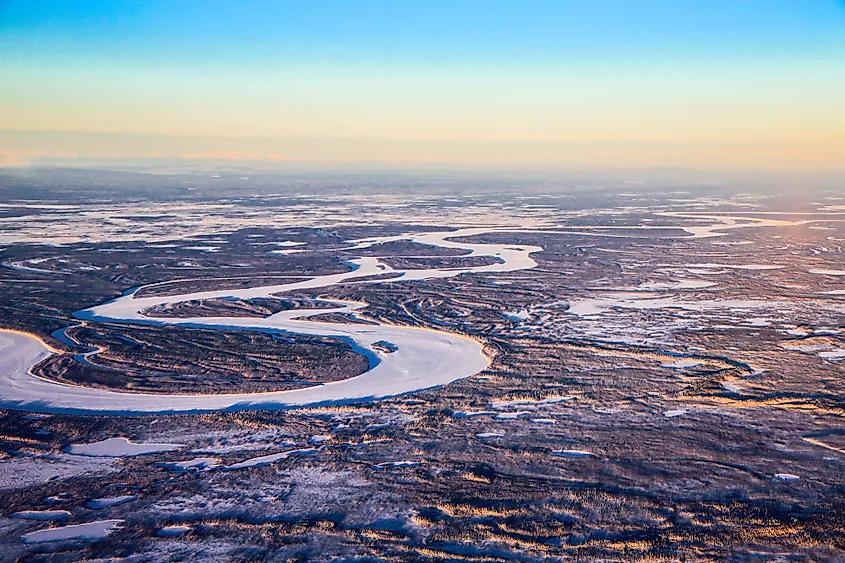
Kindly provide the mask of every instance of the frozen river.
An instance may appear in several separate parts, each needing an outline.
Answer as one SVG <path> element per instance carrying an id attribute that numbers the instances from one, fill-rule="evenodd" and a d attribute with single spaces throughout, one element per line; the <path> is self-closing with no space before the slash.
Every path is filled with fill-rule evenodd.
<path id="1" fill-rule="evenodd" d="M 358 258 L 349 262 L 355 268 L 350 272 L 305 278 L 292 283 L 236 290 L 206 291 L 167 296 L 135 297 L 139 291 L 74 314 L 82 321 L 181 326 L 206 329 L 249 330 L 341 338 L 370 359 L 370 369 L 357 377 L 302 389 L 259 393 L 188 395 L 127 393 L 60 383 L 31 375 L 30 368 L 55 352 L 33 336 L 11 331 L 0 331 L 0 407 L 42 412 L 128 415 L 201 412 L 220 410 L 277 409 L 358 402 L 391 397 L 439 386 L 476 374 L 490 365 L 480 342 L 457 334 L 427 329 L 383 324 L 339 324 L 310 321 L 308 317 L 329 312 L 353 313 L 367 304 L 331 301 L 335 309 L 287 310 L 264 318 L 238 317 L 153 318 L 143 313 L 152 307 L 217 298 L 248 299 L 277 296 L 294 290 L 329 287 L 345 283 L 389 283 L 451 277 L 465 273 L 501 273 L 536 267 L 530 254 L 543 250 L 537 246 L 471 243 L 460 239 L 480 234 L 526 232 L 629 237 L 638 238 L 631 234 L 609 235 L 603 232 L 586 233 L 593 228 L 630 230 L 630 227 L 581 227 L 569 232 L 564 227 L 536 229 L 486 227 L 373 238 L 351 241 L 348 251 L 396 241 L 409 241 L 444 248 L 467 250 L 466 256 L 495 257 L 497 263 L 472 267 L 395 270 L 377 258 Z M 680 227 L 662 226 L 650 229 L 682 229 L 694 238 L 725 237 L 724 230 L 791 225 L 800 223 L 768 219 L 698 214 L 662 213 L 670 217 L 708 220 L 714 223 Z M 354 281 L 358 277 L 394 273 L 397 278 Z M 375 343 L 388 342 L 395 350 L 388 353 Z"/>
<path id="2" fill-rule="evenodd" d="M 30 372 L 31 367 L 54 353 L 41 341 L 27 334 L 0 330 L 0 368 L 3 380 L 0 390 L 0 406 L 39 412 L 126 415 L 201 412 L 219 410 L 276 409 L 299 406 L 336 404 L 375 400 L 438 386 L 479 373 L 489 365 L 480 342 L 460 335 L 428 329 L 380 324 L 336 324 L 310 321 L 308 317 L 329 312 L 352 313 L 366 304 L 332 301 L 335 309 L 288 310 L 263 318 L 239 317 L 152 318 L 143 314 L 148 308 L 188 301 L 219 298 L 248 299 L 274 296 L 298 289 L 324 288 L 343 283 L 380 283 L 450 277 L 469 272 L 484 273 L 505 272 L 535 267 L 529 254 L 540 251 L 541 247 L 465 243 L 453 239 L 497 231 L 480 228 L 353 241 L 354 249 L 397 240 L 409 240 L 434 246 L 469 250 L 468 256 L 490 256 L 499 259 L 495 264 L 473 267 L 394 270 L 376 258 L 360 258 L 350 262 L 356 269 L 346 273 L 313 277 L 292 283 L 237 290 L 225 290 L 136 298 L 134 293 L 76 313 L 76 317 L 85 321 L 181 326 L 211 329 L 234 329 L 303 334 L 343 339 L 370 358 L 371 368 L 360 376 L 303 389 L 258 393 L 189 395 L 128 393 L 64 384 L 34 376 Z M 395 272 L 401 276 L 386 280 L 351 282 L 347 279 Z M 396 347 L 394 352 L 377 351 L 372 345 L 385 341 Z"/>

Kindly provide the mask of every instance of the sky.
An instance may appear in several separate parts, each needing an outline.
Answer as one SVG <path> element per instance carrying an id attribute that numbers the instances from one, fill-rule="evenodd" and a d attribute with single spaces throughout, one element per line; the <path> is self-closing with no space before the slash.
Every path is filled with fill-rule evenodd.
<path id="1" fill-rule="evenodd" d="M 430 0 L 188 1 L 0 0 L 0 165 L 130 160 L 250 163 L 267 167 L 328 163 L 444 164 L 499 168 L 621 168 L 686 167 L 708 169 L 845 170 L 845 1 L 839 0 Z"/>

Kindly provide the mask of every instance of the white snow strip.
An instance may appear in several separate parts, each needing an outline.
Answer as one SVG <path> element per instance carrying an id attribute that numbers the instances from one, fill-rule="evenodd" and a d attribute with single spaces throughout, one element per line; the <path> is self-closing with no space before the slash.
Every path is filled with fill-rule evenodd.
<path id="1" fill-rule="evenodd" d="M 86 504 L 87 507 L 91 509 L 102 509 L 118 505 L 137 499 L 138 495 L 122 495 L 122 496 L 98 498 L 89 500 Z"/>
<path id="2" fill-rule="evenodd" d="M 568 402 L 575 400 L 575 396 L 563 396 L 561 397 L 552 397 L 541 399 L 521 399 L 509 400 L 493 401 L 490 403 L 490 407 L 498 410 L 514 406 L 533 405 L 547 405 Z"/>
<path id="3" fill-rule="evenodd" d="M 290 255 L 309 252 L 308 250 L 302 249 L 278 249 L 274 250 L 268 251 L 269 254 L 286 255 Z"/>
<path id="4" fill-rule="evenodd" d="M 173 525 L 169 526 L 165 526 L 157 531 L 157 535 L 161 537 L 175 537 L 183 535 L 191 531 L 193 529 L 189 526 L 183 525 Z"/>
<path id="5" fill-rule="evenodd" d="M 306 244 L 305 242 L 293 241 L 287 240 L 285 241 L 279 241 L 263 243 L 261 244 L 272 244 L 277 246 L 286 247 L 301 246 Z"/>
<path id="6" fill-rule="evenodd" d="M 514 321 L 522 321 L 526 320 L 531 317 L 531 313 L 526 309 L 519 309 L 521 310 L 510 312 L 503 312 L 502 315 L 507 318 Z"/>
<path id="7" fill-rule="evenodd" d="M 317 445 L 322 444 L 331 440 L 333 436 L 325 435 L 314 435 L 309 439 L 309 443 L 313 445 Z"/>
<path id="8" fill-rule="evenodd" d="M 263 466 L 268 465 L 295 455 L 305 455 L 318 453 L 320 450 L 316 448 L 308 449 L 296 449 L 268 455 L 251 458 L 234 464 L 222 467 L 226 470 L 237 470 L 246 468 Z"/>
<path id="9" fill-rule="evenodd" d="M 60 521 L 70 518 L 71 514 L 68 510 L 29 510 L 27 511 L 21 511 L 13 513 L 10 517 L 20 519 L 46 521 Z"/>
<path id="10" fill-rule="evenodd" d="M 671 363 L 666 363 L 662 364 L 662 367 L 673 369 L 684 369 L 699 366 L 703 364 L 703 361 L 695 360 L 684 359 Z"/>
<path id="11" fill-rule="evenodd" d="M 97 442 L 86 444 L 79 444 L 71 445 L 67 450 L 69 454 L 97 457 L 127 457 L 153 453 L 170 451 L 185 447 L 181 444 L 157 443 L 135 443 L 124 437 L 117 437 Z"/>
<path id="12" fill-rule="evenodd" d="M 219 465 L 220 463 L 220 459 L 216 457 L 198 457 L 187 460 L 168 462 L 160 462 L 159 465 L 168 469 L 175 471 L 202 471 L 210 469 Z"/>
<path id="13" fill-rule="evenodd" d="M 551 452 L 551 454 L 557 456 L 576 458 L 580 458 L 595 457 L 593 453 L 587 451 L 579 450 L 555 450 Z"/>
<path id="14" fill-rule="evenodd" d="M 455 411 L 452 416 L 455 418 L 471 418 L 481 416 L 489 415 L 493 415 L 498 414 L 494 411 Z"/>
<path id="15" fill-rule="evenodd" d="M 700 280 L 682 279 L 672 282 L 647 282 L 639 284 L 636 289 L 646 291 L 675 290 L 698 289 L 702 289 L 715 286 L 717 283 Z"/>
<path id="16" fill-rule="evenodd" d="M 494 417 L 498 420 L 514 420 L 518 418 L 523 415 L 530 414 L 531 411 L 517 411 L 515 412 L 501 413 Z"/>
<path id="17" fill-rule="evenodd" d="M 724 269 L 747 270 L 758 270 L 760 271 L 781 269 L 785 266 L 777 265 L 743 264 L 702 263 L 696 264 L 682 264 L 683 268 L 702 269 Z M 660 264 L 661 267 L 674 267 L 679 265 L 669 264 Z"/>
<path id="18" fill-rule="evenodd" d="M 836 349 L 834 350 L 824 351 L 819 353 L 818 355 L 823 358 L 828 359 L 834 359 L 845 358 L 845 349 Z"/>
<path id="19" fill-rule="evenodd" d="M 385 462 L 377 464 L 372 466 L 372 468 L 380 470 L 384 469 L 402 467 L 414 467 L 422 465 L 418 461 L 402 460 L 401 461 Z"/>
<path id="20" fill-rule="evenodd" d="M 108 536 L 119 528 L 124 521 L 119 519 L 111 519 L 86 523 L 46 529 L 32 532 L 23 535 L 21 538 L 24 543 L 38 543 L 58 541 L 79 540 L 93 541 L 102 539 Z"/>

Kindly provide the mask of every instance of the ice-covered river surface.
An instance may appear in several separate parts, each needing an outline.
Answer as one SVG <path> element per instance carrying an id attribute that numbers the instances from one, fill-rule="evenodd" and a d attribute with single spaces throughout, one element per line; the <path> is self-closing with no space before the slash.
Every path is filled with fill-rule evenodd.
<path id="1" fill-rule="evenodd" d="M 380 324 L 341 324 L 310 321 L 309 317 L 332 312 L 353 313 L 367 304 L 329 300 L 336 308 L 283 311 L 265 318 L 229 317 L 153 318 L 144 313 L 152 307 L 219 298 L 243 299 L 266 298 L 301 289 L 324 288 L 346 283 L 387 283 L 447 278 L 466 273 L 503 273 L 536 267 L 530 254 L 544 250 L 540 246 L 472 243 L 460 239 L 483 234 L 524 232 L 574 234 L 564 229 L 544 229 L 492 227 L 472 227 L 452 231 L 409 234 L 353 240 L 347 250 L 362 249 L 385 243 L 407 241 L 444 248 L 467 250 L 463 257 L 493 257 L 498 260 L 490 265 L 402 270 L 393 268 L 373 256 L 351 260 L 352 272 L 304 278 L 292 283 L 251 288 L 198 292 L 164 296 L 136 297 L 140 290 L 75 314 L 81 321 L 166 325 L 210 329 L 230 329 L 302 334 L 343 339 L 370 359 L 370 369 L 357 377 L 307 388 L 272 392 L 232 394 L 151 394 L 120 392 L 61 383 L 32 375 L 31 368 L 54 352 L 37 338 L 21 333 L 0 330 L 0 407 L 38 412 L 123 415 L 209 412 L 219 410 L 282 409 L 294 407 L 340 404 L 376 400 L 439 386 L 479 373 L 490 364 L 479 341 L 452 333 L 421 328 Z M 723 230 L 790 225 L 798 223 L 766 219 L 693 215 L 697 218 L 715 221 L 707 225 L 670 227 L 664 226 L 654 228 L 684 230 L 692 239 L 724 236 Z M 397 275 L 388 279 L 360 279 L 390 273 Z M 592 227 L 579 227 L 577 233 L 583 234 Z M 384 341 L 392 346 L 373 346 Z M 594 234 L 603 238 L 610 235 L 598 232 Z M 665 214 L 684 218 L 684 214 Z M 622 234 L 613 236 L 627 237 L 636 235 Z"/>
<path id="2" fill-rule="evenodd" d="M 143 313 L 152 307 L 190 301 L 220 298 L 247 299 L 275 296 L 293 290 L 328 287 L 344 283 L 380 283 L 450 277 L 469 272 L 497 273 L 524 269 L 536 266 L 529 254 L 540 251 L 541 247 L 465 243 L 454 239 L 493 232 L 497 229 L 473 228 L 454 231 L 368 239 L 354 242 L 355 249 L 400 239 L 441 247 L 469 250 L 468 256 L 490 256 L 498 258 L 498 263 L 478 267 L 395 270 L 375 258 L 360 258 L 350 262 L 355 268 L 347 273 L 319 276 L 291 283 L 238 290 L 208 291 L 166 296 L 135 297 L 136 292 L 76 313 L 76 317 L 85 321 L 167 325 L 212 329 L 234 329 L 303 334 L 344 339 L 370 358 L 371 368 L 361 375 L 344 380 L 301 389 L 263 393 L 187 395 L 127 393 L 60 383 L 35 376 L 30 373 L 32 367 L 53 353 L 44 343 L 28 334 L 0 330 L 0 379 L 0 406 L 38 412 L 123 415 L 203 412 L 220 410 L 279 409 L 299 406 L 337 404 L 380 399 L 438 386 L 479 373 L 490 364 L 479 341 L 455 334 L 428 329 L 380 324 L 336 324 L 310 321 L 307 317 L 332 312 L 352 313 L 366 304 L 334 301 L 335 309 L 288 310 L 264 318 L 236 317 L 151 318 Z M 346 281 L 350 279 L 395 272 L 401 276 L 386 280 Z M 393 345 L 395 352 L 377 351 L 372 345 L 383 341 Z"/>

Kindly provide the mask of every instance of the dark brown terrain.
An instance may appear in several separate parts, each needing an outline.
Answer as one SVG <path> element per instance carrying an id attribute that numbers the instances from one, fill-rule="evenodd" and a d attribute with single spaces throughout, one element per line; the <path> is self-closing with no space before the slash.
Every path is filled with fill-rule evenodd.
<path id="1" fill-rule="evenodd" d="M 489 194 L 470 188 L 446 203 L 436 181 L 420 182 L 417 200 L 393 215 L 366 213 L 374 197 L 401 201 L 385 187 L 379 197 L 363 178 L 360 208 L 348 197 L 338 204 L 322 192 L 312 200 L 244 196 L 241 210 L 267 207 L 267 216 L 242 218 L 234 208 L 223 218 L 207 212 L 215 233 L 147 236 L 41 244 L 6 241 L 0 259 L 0 315 L 3 327 L 30 331 L 65 353 L 38 365 L 35 374 L 69 383 L 148 393 L 238 393 L 296 388 L 354 377 L 369 368 L 368 355 L 341 340 L 289 334 L 90 322 L 66 332 L 76 346 L 51 334 L 78 323 L 72 314 L 144 284 L 184 280 L 143 289 L 148 295 L 276 285 L 306 276 L 350 271 L 349 258 L 377 256 L 394 269 L 478 267 L 496 261 L 406 241 L 350 252 L 348 240 L 452 228 L 460 221 L 490 212 L 515 230 L 529 220 L 546 222 L 542 232 L 487 233 L 468 241 L 541 246 L 534 268 L 504 273 L 467 273 L 444 279 L 355 283 L 283 293 L 272 299 L 191 301 L 149 312 L 150 318 L 265 316 L 296 308 L 330 307 L 316 298 L 366 302 L 360 317 L 328 312 L 310 318 L 324 323 L 379 322 L 460 333 L 480 340 L 492 362 L 487 370 L 452 384 L 378 402 L 281 410 L 136 417 L 0 412 L 0 559 L 15 561 L 643 561 L 845 561 L 845 276 L 845 214 L 827 207 L 840 198 L 836 190 L 764 192 L 723 186 L 583 187 L 545 184 L 531 192 L 523 183 Z M 26 543 L 20 538 L 33 531 L 108 519 L 123 520 L 121 527 L 103 540 Z M 68 448 L 119 437 L 146 444 L 178 444 L 178 449 L 121 457 L 77 456 Z M 665 211 L 781 220 L 783 224 L 726 229 L 719 236 L 695 238 L 681 228 L 711 225 L 713 219 L 667 216 Z M 149 210 L 155 200 L 132 203 L 145 224 L 182 226 Z M 41 197 L 89 205 L 90 192 L 56 188 Z M 305 242 L 306 254 L 269 254 L 267 241 Z M 26 520 L 16 512 L 67 510 L 61 522 Z M 27 231 L 29 207 L 0 209 L 21 223 L 7 235 Z M 125 496 L 131 499 L 105 508 L 91 508 L 91 500 Z M 203 203 L 171 191 L 168 206 Z M 302 205 L 322 214 L 315 225 L 303 220 Z M 49 218 L 59 227 L 78 220 L 70 214 Z M 215 252 L 184 250 L 184 246 L 214 246 Z M 110 182 L 141 182 L 117 175 Z"/>

